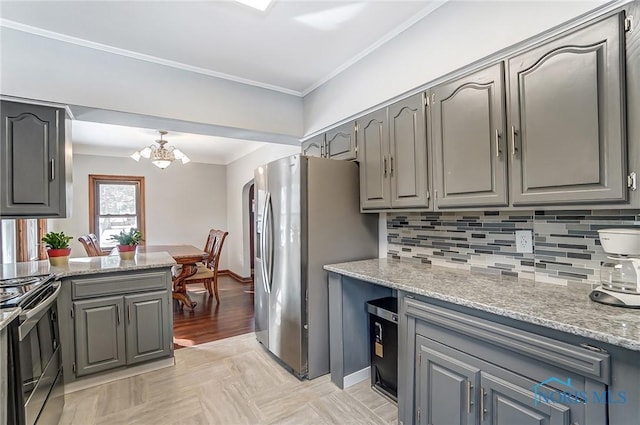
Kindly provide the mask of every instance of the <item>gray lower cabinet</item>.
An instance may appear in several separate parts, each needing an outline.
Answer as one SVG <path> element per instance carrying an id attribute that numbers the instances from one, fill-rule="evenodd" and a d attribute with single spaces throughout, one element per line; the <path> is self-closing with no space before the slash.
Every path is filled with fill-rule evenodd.
<path id="1" fill-rule="evenodd" d="M 424 337 L 416 336 L 416 356 L 418 363 L 415 374 L 417 412 L 425 412 L 418 417 L 418 424 L 433 424 L 472 425 L 476 424 L 477 410 L 474 406 L 477 401 L 476 393 L 480 380 L 480 370 L 445 354 L 439 352 L 429 346 L 429 341 Z"/>
<path id="2" fill-rule="evenodd" d="M 125 296 L 124 300 L 127 317 L 126 324 L 126 354 L 127 364 L 134 364 L 161 357 L 166 357 L 171 353 L 168 344 L 170 340 L 167 336 L 170 332 L 168 327 L 172 324 L 164 318 L 168 315 L 166 311 L 169 301 L 167 292 L 155 292 L 142 294 Z"/>
<path id="3" fill-rule="evenodd" d="M 1 101 L 0 106 L 1 129 L 0 138 L 0 217 L 66 217 L 68 213 L 68 202 L 71 190 L 71 156 L 70 121 L 66 121 L 66 111 L 62 108 L 6 101 Z"/>
<path id="4" fill-rule="evenodd" d="M 497 377 L 459 359 L 438 351 L 434 342 L 418 335 L 416 339 L 416 356 L 418 363 L 416 370 L 416 418 L 418 424 L 471 425 L 478 423 L 478 417 L 481 424 L 506 425 L 522 425 L 531 424 L 564 425 L 569 423 L 570 409 L 563 405 L 537 400 L 534 392 L 527 388 Z"/>
<path id="5" fill-rule="evenodd" d="M 76 361 L 76 376 L 82 376 L 126 365 L 125 348 L 125 328 L 122 316 L 124 309 L 124 297 L 107 297 L 90 300 L 77 301 L 73 303 L 75 322 Z"/>
<path id="6" fill-rule="evenodd" d="M 356 130 L 356 126 L 355 122 L 349 122 L 325 132 L 325 157 L 333 159 L 348 160 L 352 160 L 356 159 L 357 153 Z"/>
<path id="7" fill-rule="evenodd" d="M 85 376 L 118 368 L 133 366 L 151 360 L 171 357 L 173 353 L 173 312 L 171 308 L 171 272 L 169 267 L 160 269 L 115 272 L 67 277 L 63 279 L 58 305 L 64 377 L 66 384 Z"/>
<path id="8" fill-rule="evenodd" d="M 324 134 L 320 134 L 302 143 L 302 147 L 301 151 L 302 155 L 306 156 L 325 157 L 325 143 Z"/>
<path id="9" fill-rule="evenodd" d="M 487 68 L 443 84 L 432 89 L 432 98 L 431 107 L 435 178 L 436 204 L 438 208 L 482 206 L 508 206 L 507 187 L 507 155 L 505 139 L 506 117 L 504 105 L 504 64 L 500 62 Z"/>
<path id="10" fill-rule="evenodd" d="M 625 50 L 624 13 L 619 13 L 509 59 L 508 64 L 508 103 L 510 140 L 509 153 L 512 178 L 511 200 L 514 206 L 526 205 L 567 204 L 579 202 L 609 202 L 624 201 L 627 196 L 626 178 L 627 174 L 625 122 Z"/>
<path id="11" fill-rule="evenodd" d="M 357 131 L 358 158 L 360 163 L 361 207 L 363 211 L 371 209 L 375 210 L 394 208 L 422 208 L 429 207 L 426 118 L 424 105 L 425 101 L 425 94 L 418 94 L 360 118 L 357 122 Z"/>
<path id="12" fill-rule="evenodd" d="M 482 425 L 512 425 L 516 424 L 525 425 L 565 425 L 570 423 L 571 416 L 569 407 L 558 403 L 550 403 L 536 398 L 536 394 L 529 388 L 525 388 L 481 371 L 481 390 L 478 396 L 483 398 L 481 405 Z"/>
<path id="13" fill-rule="evenodd" d="M 167 336 L 171 330 L 166 328 L 171 324 L 164 318 L 167 316 L 168 292 L 160 291 L 134 295 L 100 298 L 74 302 L 76 355 L 76 375 L 81 376 L 126 365 L 130 365 L 170 355 L 169 340 Z"/>
<path id="14" fill-rule="evenodd" d="M 399 340 L 401 358 L 399 376 L 402 381 L 399 386 L 399 421 L 405 425 L 414 424 L 447 425 L 459 424 L 504 425 L 558 425 L 579 424 L 606 425 L 611 414 L 608 404 L 597 401 L 610 396 L 620 389 L 613 378 L 612 356 L 606 351 L 590 349 L 476 316 L 408 296 L 402 298 Z M 631 404 L 628 409 L 615 412 L 618 417 L 631 417 L 635 413 Z M 633 376 L 635 372 L 619 371 Z"/>

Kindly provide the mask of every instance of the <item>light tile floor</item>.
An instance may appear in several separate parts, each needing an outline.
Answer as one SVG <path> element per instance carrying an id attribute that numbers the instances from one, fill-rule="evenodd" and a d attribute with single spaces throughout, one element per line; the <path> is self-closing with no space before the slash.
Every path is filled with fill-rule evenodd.
<path id="1" fill-rule="evenodd" d="M 60 425 L 120 425 L 199 425 L 224 424 L 397 424 L 397 409 L 395 405 L 371 389 L 368 382 L 363 382 L 343 391 L 331 383 L 328 375 L 312 380 L 300 381 L 277 364 L 256 340 L 253 333 L 182 349 L 175 351 L 176 367 L 167 368 L 68 394 Z"/>

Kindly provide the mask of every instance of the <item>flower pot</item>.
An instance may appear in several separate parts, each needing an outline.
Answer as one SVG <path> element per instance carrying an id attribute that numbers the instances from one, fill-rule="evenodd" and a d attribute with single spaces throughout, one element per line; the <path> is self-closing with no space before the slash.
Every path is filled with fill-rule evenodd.
<path id="1" fill-rule="evenodd" d="M 138 245 L 117 245 L 118 250 L 121 260 L 125 260 L 130 261 L 134 259 L 137 246 Z"/>
<path id="2" fill-rule="evenodd" d="M 47 251 L 49 259 L 51 266 L 56 266 L 58 267 L 68 265 L 69 257 L 71 249 L 69 248 L 61 248 L 59 249 L 48 249 Z"/>

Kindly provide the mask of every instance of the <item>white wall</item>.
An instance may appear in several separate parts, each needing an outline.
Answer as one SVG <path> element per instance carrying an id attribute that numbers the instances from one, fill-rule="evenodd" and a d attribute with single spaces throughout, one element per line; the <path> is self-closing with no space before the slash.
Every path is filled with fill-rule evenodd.
<path id="1" fill-rule="evenodd" d="M 302 98 L 294 96 L 105 52 L 30 34 L 4 27 L 0 29 L 0 89 L 2 94 L 68 104 L 85 106 L 223 126 L 296 136 L 302 136 Z"/>
<path id="2" fill-rule="evenodd" d="M 199 247 L 204 247 L 209 229 L 216 228 L 224 229 L 227 225 L 227 189 L 225 166 L 196 163 L 192 162 L 185 165 L 176 162 L 163 171 L 159 169 L 146 160 L 142 160 L 138 163 L 128 158 L 109 157 L 77 154 L 73 156 L 73 197 L 72 214 L 70 218 L 49 220 L 50 230 L 62 231 L 74 237 L 72 244 L 72 256 L 86 256 L 84 249 L 77 240 L 78 236 L 89 233 L 88 174 L 145 176 L 145 203 L 146 229 L 145 240 L 147 244 L 189 244 Z M 220 268 L 225 270 L 227 262 L 223 251 Z"/>
<path id="3" fill-rule="evenodd" d="M 253 180 L 255 168 L 268 162 L 300 152 L 300 146 L 268 145 L 227 165 L 227 228 L 229 232 L 225 247 L 228 257 L 228 269 L 243 277 L 250 277 L 248 209 L 243 207 L 246 201 L 242 193 L 247 191 L 246 184 Z"/>
<path id="4" fill-rule="evenodd" d="M 457 1 L 451 0 L 431 14 L 305 97 L 304 102 L 305 134 L 309 134 L 352 116 L 418 87 L 445 74 L 553 27 L 596 7 L 606 1 Z"/>

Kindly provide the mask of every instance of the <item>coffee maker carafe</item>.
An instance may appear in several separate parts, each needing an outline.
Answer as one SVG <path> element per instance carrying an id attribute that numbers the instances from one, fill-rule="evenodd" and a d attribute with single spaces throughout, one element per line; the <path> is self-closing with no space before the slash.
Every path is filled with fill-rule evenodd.
<path id="1" fill-rule="evenodd" d="M 590 297 L 593 301 L 617 306 L 633 308 L 640 308 L 640 229 L 602 229 L 598 231 L 603 249 L 608 255 L 607 260 L 601 265 L 601 285 L 591 292 Z"/>

